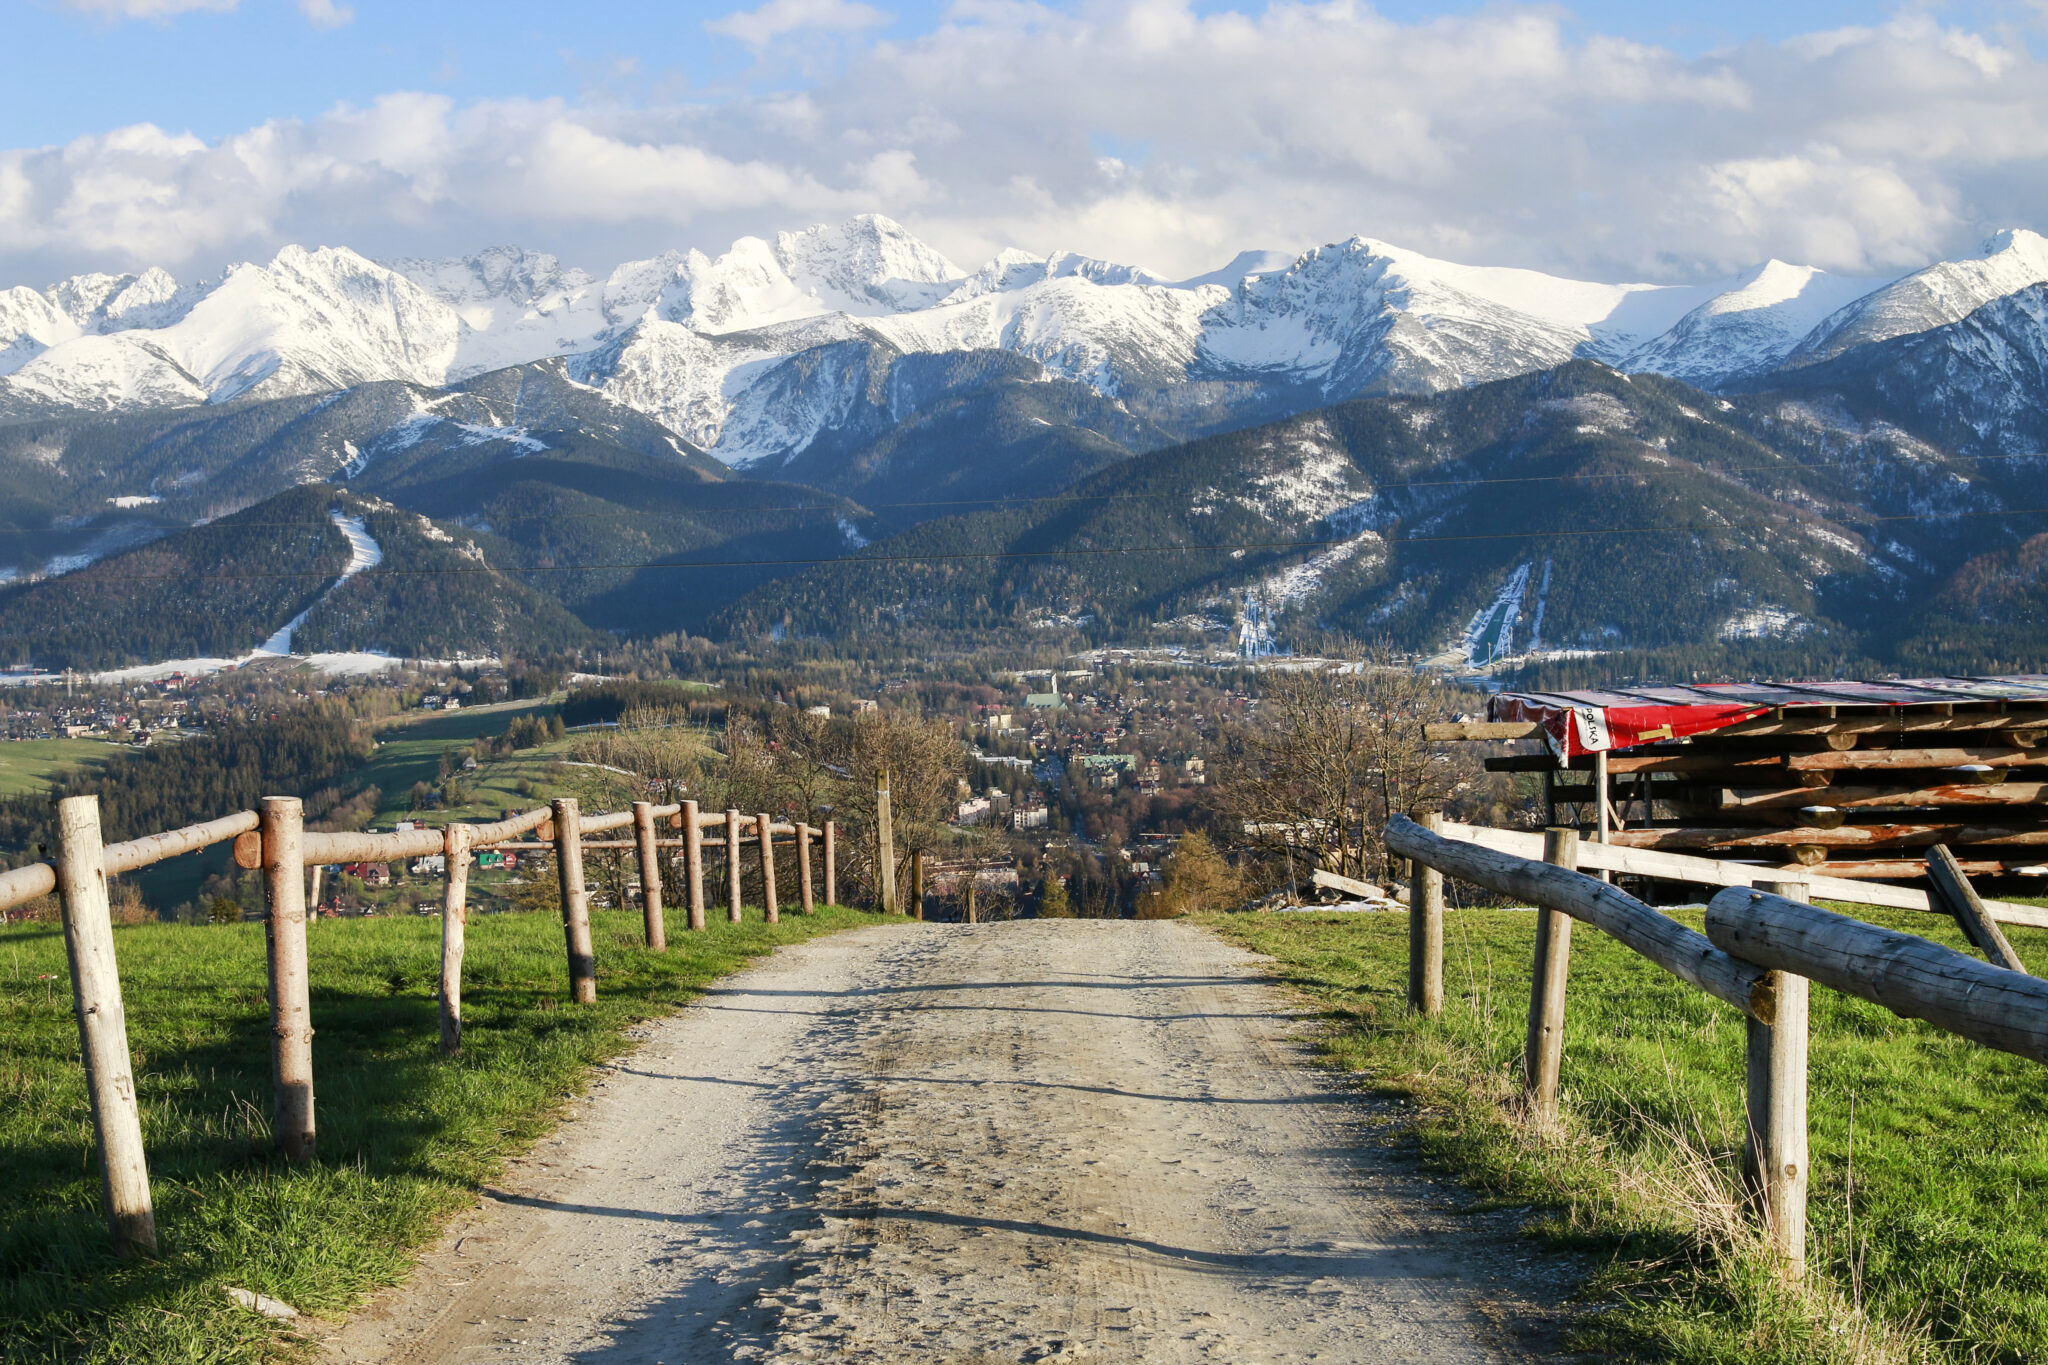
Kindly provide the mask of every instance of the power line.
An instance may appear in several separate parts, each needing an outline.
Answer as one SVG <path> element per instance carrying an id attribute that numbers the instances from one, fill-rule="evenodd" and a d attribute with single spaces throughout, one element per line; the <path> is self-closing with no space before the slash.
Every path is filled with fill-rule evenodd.
<path id="1" fill-rule="evenodd" d="M 362 570 L 353 577 L 442 577 L 600 572 L 670 571 L 920 563 L 979 562 L 1109 557 L 1142 554 L 1212 554 L 1238 552 L 1316 550 L 1350 544 L 1360 536 L 1311 540 L 1066 548 L 1030 551 L 973 551 L 663 562 L 619 562 L 498 568 L 483 563 L 470 567 L 417 568 L 381 567 Z M 1570 539 L 1654 534 L 1723 533 L 1742 529 L 1787 526 L 1785 517 L 1687 525 L 1665 523 L 1643 526 L 1401 536 L 1383 541 L 1388 547 L 1523 540 Z M 339 577 L 339 572 L 304 570 L 217 574 L 93 575 L 91 582 L 195 582 L 323 579 Z M 1888 523 L 2013 516 L 2048 516 L 2048 508 L 1915 513 L 1863 518 L 1863 522 Z"/>
<path id="2" fill-rule="evenodd" d="M 1766 465 L 1726 466 L 1691 464 L 1622 471 L 1374 483 L 1367 495 L 1411 489 L 1468 488 L 1682 476 L 1688 474 L 1735 474 L 1791 472 L 1840 473 L 1837 466 L 1788 460 Z M 964 507 L 1004 508 L 1067 503 L 1179 500 L 1193 496 L 1185 491 L 1088 495 L 1062 494 L 1028 497 L 819 504 L 754 506 L 686 507 L 685 512 L 713 514 L 820 512 L 846 514 L 865 510 Z M 459 518 L 448 518 L 449 524 L 488 534 L 500 525 L 579 520 L 614 520 L 621 514 L 617 509 L 599 512 L 535 514 L 523 516 L 480 518 L 487 526 L 474 528 Z M 323 519 L 274 522 L 233 521 L 229 516 L 177 530 L 322 528 L 333 524 Z M 1957 457 L 1975 463 L 2048 459 L 2048 452 Z M 0 534 L 50 534 L 30 528 L 0 527 Z M 399 508 L 400 515 L 428 516 Z"/>

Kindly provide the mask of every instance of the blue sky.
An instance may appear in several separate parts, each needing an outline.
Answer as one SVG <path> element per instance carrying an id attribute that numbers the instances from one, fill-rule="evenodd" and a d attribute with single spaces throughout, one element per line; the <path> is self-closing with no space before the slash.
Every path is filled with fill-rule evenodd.
<path id="1" fill-rule="evenodd" d="M 743 0 L 739 5 L 355 0 L 1 0 L 0 286 L 88 268 L 206 272 L 297 240 L 349 245 L 378 255 L 441 254 L 514 239 L 597 269 L 670 247 L 721 248 L 735 237 L 868 211 L 887 212 L 970 265 L 1001 246 L 1087 251 L 1182 274 L 1214 267 L 1242 248 L 1294 249 L 1361 233 L 1459 260 L 1616 278 L 1714 278 L 1772 256 L 1848 271 L 1887 272 L 1966 250 L 1997 228 L 2048 226 L 2048 75 L 2038 54 L 2048 7 L 2032 0 L 1885 7 L 1839 0 L 1665 4 L 1222 3 L 1217 0 Z"/>
<path id="2" fill-rule="evenodd" d="M 311 117 L 340 102 L 362 103 L 392 90 L 434 91 L 464 98 L 522 96 L 643 102 L 792 84 L 802 64 L 759 63 L 742 43 L 704 28 L 735 5 L 621 0 L 568 6 L 557 0 L 495 0 L 491 4 L 349 0 L 350 21 L 325 28 L 308 23 L 291 0 L 245 0 L 232 10 L 194 10 L 155 19 L 76 10 L 54 0 L 5 2 L 7 43 L 0 44 L 0 81 L 10 93 L 4 134 L 10 145 L 52 144 L 121 124 L 147 122 L 213 139 L 273 117 Z M 1896 8 L 1847 0 L 1730 0 L 1716 4 L 1597 2 L 1555 7 L 1577 32 L 1612 34 L 1691 55 L 1750 40 L 1778 41 L 1804 32 L 1881 21 Z M 945 5 L 880 0 L 888 21 L 867 31 L 885 40 L 903 40 L 937 27 Z M 1404 24 L 1474 14 L 1487 7 L 1393 0 L 1373 8 Z M 1941 12 L 1981 20 L 1997 17 L 1985 6 L 1943 6 Z"/>

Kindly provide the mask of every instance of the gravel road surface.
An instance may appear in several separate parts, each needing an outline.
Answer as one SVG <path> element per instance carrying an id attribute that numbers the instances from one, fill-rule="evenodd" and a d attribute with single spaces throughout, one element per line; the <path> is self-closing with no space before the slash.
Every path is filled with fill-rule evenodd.
<path id="1" fill-rule="evenodd" d="M 879 926 L 784 949 L 675 1016 L 648 1026 L 640 1049 L 601 1077 L 570 1119 L 422 1257 L 414 1279 L 328 1334 L 327 1358 L 347 1362 L 604 1362 L 845 1361 L 1465 1362 L 1527 1359 L 1542 1346 L 1551 1277 L 1503 1216 L 1458 1214 L 1453 1188 L 1434 1184 L 1375 1140 L 1388 1115 L 1305 1063 L 1304 1028 L 1257 958 L 1177 922 L 1070 922 Z"/>

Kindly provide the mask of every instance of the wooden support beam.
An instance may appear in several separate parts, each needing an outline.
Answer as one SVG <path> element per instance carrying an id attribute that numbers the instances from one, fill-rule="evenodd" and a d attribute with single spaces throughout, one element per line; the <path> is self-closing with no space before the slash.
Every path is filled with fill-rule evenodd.
<path id="1" fill-rule="evenodd" d="M 729 808 L 725 813 L 726 840 L 725 855 L 728 880 L 728 907 L 729 923 L 739 923 L 742 919 L 742 869 L 740 847 L 742 818 L 738 810 Z"/>
<path id="2" fill-rule="evenodd" d="M 439 992 L 440 1049 L 445 1056 L 459 1053 L 461 1038 L 462 971 L 466 936 L 466 899 L 472 855 L 469 850 L 470 826 L 453 823 L 444 832 L 443 908 Z"/>
<path id="3" fill-rule="evenodd" d="M 574 1003 L 593 1003 L 596 999 L 593 944 L 588 914 L 588 897 L 585 887 L 578 801 L 574 798 L 558 798 L 551 802 L 559 889 L 561 900 L 571 998 Z"/>
<path id="4" fill-rule="evenodd" d="M 876 871 L 880 913 L 893 914 L 898 910 L 895 870 L 895 850 L 889 778 L 886 768 L 877 771 L 876 782 L 877 826 L 876 831 Z"/>
<path id="5" fill-rule="evenodd" d="M 774 825 L 770 816 L 764 812 L 756 815 L 761 878 L 766 921 L 771 924 L 779 923 L 779 915 L 774 848 Z"/>
<path id="6" fill-rule="evenodd" d="M 266 939 L 269 974 L 274 1100 L 273 1141 L 290 1162 L 309 1162 L 316 1156 L 312 1040 L 307 959 L 304 866 L 301 847 L 303 808 L 299 797 L 264 797 L 259 810 L 266 907 Z"/>
<path id="7" fill-rule="evenodd" d="M 1662 827 L 1619 832 L 1611 841 L 1620 846 L 1671 851 L 1693 849 L 1764 852 L 1794 848 L 1820 849 L 1824 859 L 1830 851 L 1865 850 L 1908 850 L 1942 844 L 1979 849 L 2023 849 L 2048 847 L 2048 828 L 2036 823 L 2030 827 L 1927 820 L 1913 822 L 1806 825 L 1778 828 L 1747 826 L 1697 827 Z"/>
<path id="8" fill-rule="evenodd" d="M 1966 937 L 1989 962 L 2015 972 L 2025 972 L 2024 967 L 2011 945 L 1989 914 L 1949 849 L 1939 843 L 1929 850 L 1928 873 L 1934 896 L 1956 921 Z"/>
<path id="9" fill-rule="evenodd" d="M 812 840 L 815 830 L 807 824 L 801 823 L 797 826 L 797 856 L 798 872 L 801 889 L 801 909 L 803 914 L 808 915 L 815 913 L 812 865 Z"/>
<path id="10" fill-rule="evenodd" d="M 61 903 L 64 935 L 95 1142 L 102 1169 L 102 1185 L 109 1235 L 119 1256 L 153 1255 L 158 1250 L 153 1208 L 113 937 L 97 795 L 63 798 L 56 803 L 57 851 L 54 878 Z"/>
<path id="11" fill-rule="evenodd" d="M 1785 766 L 1792 771 L 1883 771 L 1925 769 L 1955 769 L 1975 765 L 1996 768 L 2048 765 L 2048 750 L 1988 744 L 1970 747 L 1863 749 L 1794 754 L 1785 757 Z"/>
<path id="12" fill-rule="evenodd" d="M 685 872 L 688 885 L 689 927 L 694 933 L 706 930 L 706 907 L 701 816 L 697 801 L 684 801 L 680 815 L 684 834 Z"/>
<path id="13" fill-rule="evenodd" d="M 1807 1105 L 1810 984 L 1805 977 L 1775 970 L 1769 974 L 1769 987 L 1776 1001 L 1776 1016 L 1770 1025 L 1746 1016 L 1746 1085 L 1747 1137 L 1744 1160 L 1781 1278 L 1791 1281 L 1802 1278 L 1804 1270 L 1809 1174 Z M 1757 888 L 1790 901 L 1807 902 L 1807 886 L 1796 882 L 1762 882 Z"/>
<path id="14" fill-rule="evenodd" d="M 823 846 L 823 879 L 826 905 L 838 905 L 836 876 L 837 870 L 836 854 L 837 850 L 836 822 L 828 819 L 824 825 Z"/>
<path id="15" fill-rule="evenodd" d="M 1409 902 L 1409 944 L 1408 1007 L 1426 1017 L 1440 1017 L 1444 1002 L 1443 967 L 1443 876 L 1438 870 L 1418 859 L 1410 859 L 1412 871 Z M 1440 812 L 1425 812 L 1417 823 L 1426 831 L 1440 835 L 1444 819 Z"/>
<path id="16" fill-rule="evenodd" d="M 1972 778 L 1924 785 L 1910 783 L 1875 786 L 1830 785 L 1825 794 L 1826 804 L 1843 810 L 1966 807 L 1994 810 L 2048 804 L 2048 783 L 2034 782 L 1977 781 Z M 1817 800 L 1814 788 L 1721 788 L 1715 795 L 1714 805 L 1725 811 L 1796 808 Z M 2002 777 L 2003 770 L 1989 769 L 1982 776 L 1990 780 Z"/>
<path id="17" fill-rule="evenodd" d="M 640 875 L 645 941 L 650 951 L 664 952 L 666 948 L 660 853 L 657 846 L 652 803 L 633 802 L 632 812 L 637 856 Z"/>
<path id="18" fill-rule="evenodd" d="M 1556 1124 L 1572 919 L 1566 913 L 1538 904 L 1524 1062 L 1524 1091 L 1532 1118 L 1546 1129 Z M 1556 868 L 1576 869 L 1579 837 L 1575 829 L 1559 828 L 1545 831 L 1545 862 Z"/>

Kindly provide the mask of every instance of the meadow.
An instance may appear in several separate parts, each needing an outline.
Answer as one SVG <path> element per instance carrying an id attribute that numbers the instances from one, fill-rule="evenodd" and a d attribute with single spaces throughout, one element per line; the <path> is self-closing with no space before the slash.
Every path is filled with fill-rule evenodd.
<path id="1" fill-rule="evenodd" d="M 0 1255 L 0 1362 L 232 1362 L 265 1359 L 283 1339 L 276 1325 L 230 1304 L 224 1287 L 248 1288 L 316 1314 L 334 1314 L 405 1274 L 414 1250 L 514 1154 L 546 1129 L 599 1062 L 630 1047 L 629 1029 L 692 999 L 710 982 L 776 946 L 877 921 L 855 911 L 828 908 L 767 926 L 758 916 L 689 934 L 672 908 L 668 953 L 643 950 L 639 912 L 593 912 L 600 1000 L 593 1006 L 568 1003 L 559 918 L 545 913 L 474 916 L 466 961 L 464 1049 L 456 1059 L 438 1055 L 435 998 L 440 926 L 436 917 L 323 920 L 309 928 L 320 1160 L 296 1169 L 270 1155 L 270 1084 L 263 925 L 134 925 L 115 930 L 160 1238 L 159 1258 L 123 1264 L 109 1254 L 62 936 L 54 924 L 0 927 Z"/>
<path id="2" fill-rule="evenodd" d="M 132 751 L 128 746 L 103 740 L 62 738 L 0 742 L 0 797 L 37 793 L 50 790 L 59 780 L 81 771 L 97 771 L 118 756 Z"/>
<path id="3" fill-rule="evenodd" d="M 1425 1021 L 1406 1011 L 1406 915 L 1230 915 L 1205 918 L 1228 938 L 1276 959 L 1276 975 L 1304 993 L 1324 1016 L 1323 1055 L 1373 1089 L 1413 1101 L 1406 1137 L 1423 1161 L 1462 1180 L 1479 1208 L 1526 1207 L 1529 1234 L 1589 1256 L 1602 1268 L 1583 1289 L 1590 1308 L 1578 1328 L 1581 1346 L 1688 1362 L 2031 1361 L 2048 1358 L 2048 1067 L 1978 1046 L 1821 987 L 1814 987 L 1810 1063 L 1811 1172 L 1809 1285 L 1795 1293 L 1777 1287 L 1751 1223 L 1738 1214 L 1744 1032 L 1742 1017 L 1583 924 L 1572 935 L 1561 1131 L 1543 1134 L 1516 1114 L 1535 921 L 1529 912 L 1466 909 L 1447 912 L 1445 1014 Z M 1970 951 L 1949 922 L 1933 915 L 1844 908 L 1846 912 Z M 2048 961 L 2048 931 L 2008 929 L 2016 950 L 2031 966 Z M 1699 928 L 1698 912 L 1673 912 Z"/>

